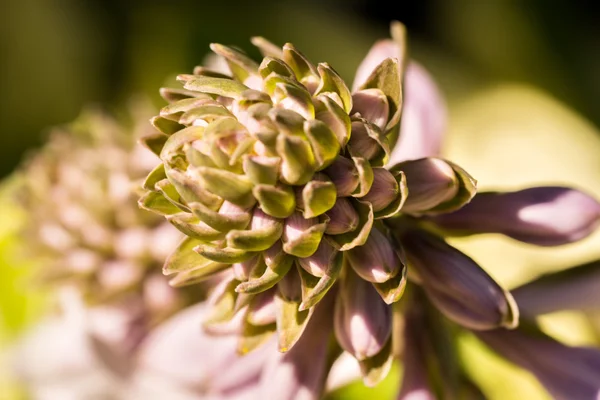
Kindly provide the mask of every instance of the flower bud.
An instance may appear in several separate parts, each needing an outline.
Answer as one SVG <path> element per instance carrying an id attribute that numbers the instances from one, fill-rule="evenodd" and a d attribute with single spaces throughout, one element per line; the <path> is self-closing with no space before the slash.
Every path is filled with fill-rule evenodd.
<path id="1" fill-rule="evenodd" d="M 554 246 L 573 242 L 584 238 L 594 231 L 600 220 L 600 203 L 588 194 L 565 187 L 534 187 L 515 192 L 478 194 L 470 203 L 458 211 L 437 217 L 433 220 L 443 228 L 464 233 L 500 233 L 523 242 L 544 246 Z"/>
<path id="2" fill-rule="evenodd" d="M 374 168 L 373 171 L 374 179 L 371 188 L 367 194 L 361 198 L 361 200 L 370 202 L 373 206 L 375 212 L 382 210 L 394 201 L 400 194 L 399 184 L 393 174 L 389 171 L 383 168 Z"/>
<path id="3" fill-rule="evenodd" d="M 331 235 L 337 235 L 353 231 L 358 227 L 359 221 L 359 217 L 357 212 L 350 201 L 347 199 L 338 197 L 335 204 L 326 214 L 330 220 L 327 226 L 325 233 Z"/>
<path id="4" fill-rule="evenodd" d="M 518 309 L 511 295 L 503 289 L 482 269 L 474 261 L 439 238 L 429 233 L 418 230 L 410 230 L 403 233 L 400 239 L 407 254 L 409 264 L 432 302 L 450 319 L 471 329 L 484 330 L 500 327 L 515 328 L 518 323 Z"/>
<path id="5" fill-rule="evenodd" d="M 385 282 L 394 277 L 400 270 L 403 264 L 389 239 L 381 232 L 377 228 L 373 228 L 365 244 L 354 248 L 350 250 L 346 253 L 349 264 L 360 277 L 370 282 Z"/>
<path id="6" fill-rule="evenodd" d="M 351 271 L 347 271 L 347 274 L 342 284 L 336 304 L 334 317 L 335 321 L 335 330 L 336 336 L 341 346 L 359 360 L 363 360 L 374 356 L 382 350 L 391 334 L 392 324 L 391 308 L 384 303 L 378 293 L 370 283 L 361 279 Z"/>
<path id="7" fill-rule="evenodd" d="M 407 161 L 393 167 L 405 173 L 409 193 L 401 211 L 408 213 L 415 213 L 424 212 L 444 202 L 451 200 L 458 193 L 459 183 L 452 167 L 447 163 L 440 159 L 434 158 L 425 158 L 417 160 Z"/>

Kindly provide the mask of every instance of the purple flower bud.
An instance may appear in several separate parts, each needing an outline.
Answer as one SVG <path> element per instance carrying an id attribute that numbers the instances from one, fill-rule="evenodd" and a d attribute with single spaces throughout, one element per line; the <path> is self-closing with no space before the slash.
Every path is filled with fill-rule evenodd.
<path id="1" fill-rule="evenodd" d="M 519 306 L 522 315 L 532 318 L 538 315 L 565 310 L 591 311 L 600 309 L 597 295 L 600 290 L 600 261 L 595 261 L 586 264 L 542 276 L 535 280 L 512 290 L 511 293 Z"/>
<path id="2" fill-rule="evenodd" d="M 361 200 L 370 202 L 373 206 L 375 212 L 382 210 L 394 201 L 399 195 L 399 186 L 393 174 L 384 168 L 373 168 L 374 179 L 371 188 L 367 194 L 361 198 Z"/>
<path id="3" fill-rule="evenodd" d="M 357 112 L 364 118 L 384 131 L 387 124 L 389 115 L 389 107 L 386 95 L 379 89 L 371 88 L 373 89 L 367 89 L 356 92 L 352 95 L 353 103 L 353 107 L 351 115 Z"/>
<path id="4" fill-rule="evenodd" d="M 403 262 L 399 255 L 395 250 L 389 239 L 381 232 L 377 228 L 373 228 L 370 233 L 366 243 L 362 246 L 355 247 L 346 253 L 348 262 L 353 269 L 361 278 L 371 282 L 375 282 L 380 283 L 385 282 L 396 275 L 400 270 Z"/>
<path id="5" fill-rule="evenodd" d="M 391 334 L 392 326 L 392 318 L 391 309 L 382 299 L 371 283 L 365 281 L 349 270 L 342 284 L 336 304 L 334 317 L 335 321 L 335 334 L 341 346 L 359 360 L 363 360 L 374 356 L 382 350 Z"/>
<path id="6" fill-rule="evenodd" d="M 456 249 L 450 246 L 442 239 L 420 230 L 411 230 L 402 234 L 400 240 L 406 252 L 411 270 L 416 273 L 418 281 L 422 285 L 430 299 L 442 313 L 452 320 L 471 329 L 484 330 L 502 327 L 514 328 L 518 323 L 518 310 L 512 296 L 498 285 L 489 275 L 470 258 Z"/>
<path id="7" fill-rule="evenodd" d="M 329 210 L 326 214 L 330 219 L 326 229 L 325 233 L 331 235 L 336 235 L 354 231 L 358 226 L 359 220 L 359 216 L 351 202 L 347 199 L 338 197 L 336 202 L 333 208 Z"/>
<path id="8" fill-rule="evenodd" d="M 322 240 L 316 252 L 311 256 L 304 258 L 298 258 L 297 261 L 302 268 L 315 277 L 321 277 L 325 275 L 327 271 L 333 263 L 337 252 L 326 240 Z"/>
<path id="9" fill-rule="evenodd" d="M 338 197 L 343 197 L 350 196 L 357 188 L 359 184 L 359 174 L 353 162 L 349 159 L 345 157 L 339 157 L 330 165 L 324 171 L 335 185 L 337 191 Z"/>
<path id="10" fill-rule="evenodd" d="M 417 160 L 404 162 L 394 167 L 404 172 L 408 188 L 408 196 L 402 208 L 402 212 L 413 213 L 423 212 L 431 209 L 440 204 L 450 200 L 458 193 L 458 182 L 454 170 L 449 164 L 442 160 L 437 158 L 423 158 Z"/>
<path id="11" fill-rule="evenodd" d="M 545 387 L 554 399 L 561 400 L 586 399 L 597 399 L 600 394 L 600 351 L 594 348 L 574 347 L 567 346 L 539 332 L 535 334 L 529 334 L 520 329 L 510 331 L 502 329 L 476 333 L 479 338 L 502 356 L 531 372 Z"/>
<path id="12" fill-rule="evenodd" d="M 381 148 L 378 142 L 368 135 L 367 127 L 365 125 L 362 121 L 353 121 L 351 125 L 351 133 L 350 140 L 348 144 L 352 150 L 352 154 L 369 160 L 375 157 L 380 152 Z"/>
<path id="13" fill-rule="evenodd" d="M 461 231 L 467 233 L 500 233 L 517 240 L 542 246 L 554 246 L 573 242 L 585 238 L 596 228 L 600 219 L 600 203 L 587 194 L 567 187 L 534 187 L 515 192 L 497 193 L 482 193 L 475 196 L 472 201 L 460 210 L 434 218 L 433 220 L 445 229 Z"/>

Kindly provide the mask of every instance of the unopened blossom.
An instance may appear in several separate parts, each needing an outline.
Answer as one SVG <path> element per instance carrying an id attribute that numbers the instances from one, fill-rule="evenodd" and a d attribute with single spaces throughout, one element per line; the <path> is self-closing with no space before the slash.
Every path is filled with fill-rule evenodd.
<path id="1" fill-rule="evenodd" d="M 139 182 L 151 170 L 153 159 L 135 140 L 142 134 L 137 114 L 132 113 L 135 124 L 131 127 L 98 110 L 85 111 L 74 123 L 52 129 L 47 142 L 41 149 L 29 155 L 18 172 L 19 185 L 17 198 L 27 218 L 23 225 L 23 257 L 34 261 L 38 266 L 32 283 L 58 288 L 69 286 L 76 287 L 88 302 L 96 304 L 117 303 L 135 293 L 143 298 L 148 318 L 158 321 L 199 296 L 177 291 L 170 287 L 161 272 L 165 259 L 183 235 L 162 219 L 139 209 L 136 203 Z"/>
<path id="2" fill-rule="evenodd" d="M 402 298 L 408 278 L 421 286 L 430 300 L 446 318 L 469 329 L 482 330 L 517 327 L 519 313 L 513 298 L 471 258 L 448 245 L 440 234 L 446 226 L 436 226 L 437 217 L 460 211 L 476 194 L 476 180 L 458 165 L 439 156 L 446 112 L 439 92 L 425 69 L 407 58 L 402 24 L 392 23 L 392 39 L 377 41 L 358 68 L 353 85 L 348 86 L 328 63 L 313 64 L 290 42 L 281 48 L 260 37 L 251 39 L 264 56 L 258 63 L 239 50 L 218 44 L 210 45 L 222 68 L 197 67 L 192 74 L 178 76 L 184 88 L 160 90 L 163 98 L 169 102 L 151 122 L 158 131 L 142 140 L 161 160 L 144 182 L 145 193 L 139 202 L 141 207 L 162 215 L 187 236 L 169 257 L 164 269 L 176 285 L 194 284 L 218 275 L 223 278 L 210 296 L 214 312 L 204 323 L 206 329 L 223 330 L 241 324 L 238 350 L 247 353 L 276 335 L 280 352 L 291 354 L 309 332 L 311 317 L 329 313 L 334 322 L 333 333 L 342 349 L 357 358 L 365 384 L 375 385 L 388 374 L 400 336 L 395 330 L 393 307 Z M 589 235 L 599 216 L 591 211 L 566 229 L 570 241 Z M 533 243 L 556 244 L 556 231 L 564 232 L 565 222 L 549 220 Z M 528 221 L 537 220 L 539 211 L 578 206 L 570 200 L 559 204 L 542 199 L 529 205 L 540 205 Z M 316 378 L 311 375 L 306 398 L 318 398 Z M 508 212 L 503 201 L 488 210 L 496 217 Z M 313 372 L 320 371 L 324 355 L 315 351 Z M 585 207 L 598 207 L 598 203 L 590 197 Z M 324 342 L 332 335 L 322 331 Z"/>
<path id="3" fill-rule="evenodd" d="M 600 310 L 600 302 L 597 297 L 600 292 L 600 261 L 595 260 L 590 262 L 576 266 L 569 267 L 559 271 L 543 275 L 512 290 L 513 294 L 523 311 L 523 315 L 532 318 L 536 316 L 559 311 L 573 311 L 592 312 Z"/>

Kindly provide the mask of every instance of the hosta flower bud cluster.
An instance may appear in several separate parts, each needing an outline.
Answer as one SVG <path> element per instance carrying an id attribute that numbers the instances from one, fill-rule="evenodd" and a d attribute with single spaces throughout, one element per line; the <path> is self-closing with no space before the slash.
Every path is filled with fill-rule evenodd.
<path id="1" fill-rule="evenodd" d="M 178 294 L 165 283 L 159 269 L 171 247 L 180 239 L 180 233 L 163 220 L 141 210 L 136 206 L 135 198 L 139 182 L 151 168 L 147 151 L 135 143 L 136 135 L 131 129 L 99 111 L 88 110 L 72 124 L 53 130 L 45 147 L 30 157 L 21 172 L 21 181 L 18 197 L 27 215 L 24 234 L 28 239 L 25 257 L 37 257 L 40 266 L 37 280 L 47 283 L 75 285 L 86 299 L 94 303 L 118 301 L 132 292 L 138 293 L 155 317 L 164 316 L 182 306 L 183 296 Z"/>
<path id="2" fill-rule="evenodd" d="M 402 103 L 402 84 L 405 59 L 401 56 L 387 57 L 377 63 L 352 92 L 328 63 L 313 64 L 289 42 L 280 49 L 262 38 L 252 40 L 265 57 L 259 64 L 238 50 L 214 43 L 210 48 L 227 63 L 228 72 L 198 66 L 192 75 L 179 75 L 184 89 L 163 89 L 160 94 L 170 102 L 151 122 L 160 131 L 143 139 L 144 143 L 160 157 L 162 163 L 151 172 L 143 186 L 149 191 L 140 201 L 140 206 L 161 214 L 188 236 L 165 263 L 165 273 L 172 274 L 171 285 L 191 285 L 228 269 L 229 273 L 215 293 L 216 312 L 213 322 L 226 320 L 243 313 L 244 334 L 239 348 L 244 352 L 260 344 L 272 331 L 278 330 L 280 351 L 288 351 L 299 338 L 316 305 L 341 277 L 342 284 L 336 308 L 336 333 L 342 346 L 361 361 L 370 359 L 389 348 L 391 325 L 390 305 L 401 297 L 406 283 L 405 256 L 401 246 L 393 244 L 383 220 L 397 216 L 405 209 L 414 215 L 450 212 L 468 202 L 474 193 L 474 180 L 457 165 L 435 157 L 387 165 L 398 134 Z M 357 313 L 369 334 L 372 319 L 384 321 L 375 338 L 351 332 Z M 402 26 L 394 25 L 395 47 L 404 48 Z"/>
<path id="3" fill-rule="evenodd" d="M 277 378 L 266 392 L 292 399 L 300 390 L 310 398 L 319 398 L 332 354 L 328 340 L 334 335 L 339 348 L 357 359 L 365 383 L 372 386 L 388 375 L 394 356 L 409 361 L 420 353 L 399 350 L 413 340 L 425 348 L 430 338 L 418 330 L 421 317 L 432 314 L 471 330 L 503 332 L 518 326 L 518 310 L 513 297 L 471 258 L 449 245 L 439 234 L 501 233 L 532 244 L 556 245 L 578 240 L 592 232 L 600 219 L 600 204 L 588 195 L 566 187 L 539 187 L 511 193 L 475 195 L 477 182 L 459 166 L 438 156 L 444 125 L 443 102 L 427 71 L 406 57 L 403 26 L 392 23 L 392 38 L 377 42 L 357 69 L 352 91 L 328 63 L 313 64 L 291 43 L 280 48 L 260 37 L 252 40 L 265 57 L 258 63 L 234 48 L 213 44 L 211 48 L 225 69 L 198 66 L 191 75 L 179 75 L 183 89 L 161 89 L 162 96 L 169 102 L 151 122 L 158 131 L 141 139 L 161 160 L 144 182 L 145 193 L 139 201 L 141 207 L 162 215 L 187 236 L 168 257 L 163 268 L 173 286 L 186 286 L 215 277 L 218 282 L 210 294 L 213 314 L 205 320 L 205 328 L 215 333 L 237 331 L 239 352 L 254 350 L 276 333 L 281 353 L 267 367 Z M 421 369 L 405 375 L 407 380 L 401 399 L 430 382 L 425 377 L 428 360 L 422 360 Z M 421 287 L 399 307 L 408 278 Z M 416 312 L 403 312 L 414 303 Z M 436 350 L 433 358 L 445 356 Z"/>

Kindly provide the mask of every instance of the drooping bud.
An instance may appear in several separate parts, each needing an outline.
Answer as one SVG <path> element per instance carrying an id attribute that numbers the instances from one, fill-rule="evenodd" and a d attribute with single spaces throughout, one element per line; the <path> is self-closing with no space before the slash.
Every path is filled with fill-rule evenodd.
<path id="1" fill-rule="evenodd" d="M 448 244 L 440 238 L 421 230 L 408 230 L 400 235 L 400 240 L 407 254 L 409 264 L 432 302 L 450 319 L 471 329 L 480 330 L 486 330 L 500 327 L 513 328 L 518 325 L 518 308 L 510 293 L 503 289 L 480 267 L 470 258 Z"/>
<path id="2" fill-rule="evenodd" d="M 283 242 L 283 248 L 286 253 L 299 257 L 309 257 L 316 251 L 326 228 L 326 223 L 319 223 L 317 218 L 313 218 L 305 219 L 300 212 L 296 212 L 286 219 L 282 238 Z"/>
<path id="3" fill-rule="evenodd" d="M 374 168 L 373 171 L 374 179 L 370 191 L 365 196 L 361 197 L 361 200 L 370 202 L 373 206 L 375 212 L 385 209 L 389 205 L 400 195 L 400 189 L 397 180 L 391 172 L 383 168 Z"/>
<path id="4" fill-rule="evenodd" d="M 600 220 L 600 203 L 591 196 L 580 191 L 564 187 L 536 187 L 514 192 L 498 193 L 482 193 L 477 195 L 470 204 L 455 212 L 437 217 L 433 220 L 445 229 L 465 233 L 501 233 L 520 241 L 545 246 L 552 246 L 564 244 L 579 240 L 589 235 L 597 227 Z"/>
<path id="5" fill-rule="evenodd" d="M 389 239 L 380 231 L 376 228 L 373 228 L 365 244 L 355 248 L 347 252 L 347 258 L 351 267 L 361 278 L 371 282 L 385 282 L 397 275 L 401 268 L 404 262 L 398 255 Z"/>
<path id="6" fill-rule="evenodd" d="M 331 235 L 337 235 L 353 231 L 357 228 L 359 221 L 359 217 L 357 212 L 350 201 L 345 198 L 338 198 L 335 204 L 326 214 L 329 219 L 330 219 L 325 233 Z"/>
<path id="7" fill-rule="evenodd" d="M 440 159 L 434 158 L 425 158 L 417 160 L 404 162 L 395 166 L 394 169 L 399 169 L 405 173 L 409 194 L 403 207 L 403 212 L 414 213 L 425 212 L 440 204 L 450 200 L 455 197 L 458 192 L 459 184 L 453 169 L 449 164 Z"/>
<path id="8" fill-rule="evenodd" d="M 335 321 L 335 331 L 338 341 L 342 347 L 356 358 L 362 360 L 373 357 L 382 350 L 391 334 L 392 322 L 391 309 L 381 299 L 377 292 L 370 283 L 361 279 L 351 271 L 347 271 L 340 289 L 339 298 L 336 304 L 334 317 Z"/>

